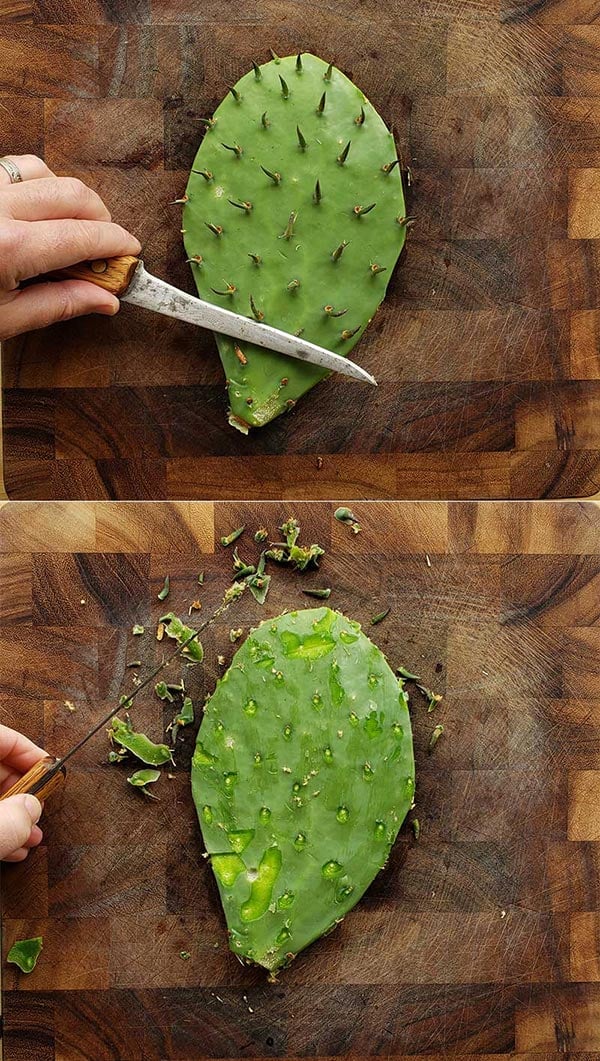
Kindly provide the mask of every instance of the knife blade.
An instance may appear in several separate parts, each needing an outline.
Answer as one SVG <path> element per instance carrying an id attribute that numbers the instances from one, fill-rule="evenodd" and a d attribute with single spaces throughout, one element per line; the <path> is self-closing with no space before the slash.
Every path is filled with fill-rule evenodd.
<path id="1" fill-rule="evenodd" d="M 161 661 L 136 687 L 126 698 L 125 702 L 120 702 L 104 716 L 61 757 L 48 756 L 40 760 L 4 793 L 0 795 L 0 802 L 16 794 L 32 794 L 42 801 L 64 782 L 66 775 L 65 763 L 73 756 L 122 709 L 127 709 L 143 689 L 147 687 L 162 670 L 168 667 L 171 662 L 182 655 L 186 647 L 219 618 L 239 596 L 226 593 L 222 602 L 209 618 L 207 619 L 168 656 Z"/>
<path id="2" fill-rule="evenodd" d="M 188 294 L 147 272 L 142 261 L 133 255 L 117 258 L 86 262 L 49 274 L 55 278 L 69 278 L 84 279 L 108 290 L 125 302 L 231 336 L 312 364 L 331 372 L 337 372 L 359 381 L 377 385 L 375 378 L 352 360 L 276 328 Z"/>

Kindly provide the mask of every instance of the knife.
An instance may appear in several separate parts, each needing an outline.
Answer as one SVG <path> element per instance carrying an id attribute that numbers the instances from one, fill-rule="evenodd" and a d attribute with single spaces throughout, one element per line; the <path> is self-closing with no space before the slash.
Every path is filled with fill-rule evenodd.
<path id="1" fill-rule="evenodd" d="M 72 748 L 61 757 L 47 756 L 40 760 L 4 793 L 0 795 L 0 802 L 16 794 L 33 794 L 42 802 L 65 782 L 66 774 L 65 763 L 74 755 L 123 708 L 128 708 L 139 693 L 151 683 L 157 675 L 175 659 L 181 656 L 187 646 L 222 615 L 236 598 L 226 596 L 212 615 L 207 619 L 168 656 L 161 661 L 151 672 L 126 698 L 126 702 L 120 702 L 87 732 Z"/>
<path id="2" fill-rule="evenodd" d="M 71 267 L 49 273 L 50 277 L 60 279 L 68 278 L 83 279 L 107 290 L 123 301 L 260 346 L 373 385 L 377 385 L 375 378 L 351 360 L 281 330 L 254 320 L 186 293 L 147 272 L 142 261 L 133 255 L 79 263 Z"/>

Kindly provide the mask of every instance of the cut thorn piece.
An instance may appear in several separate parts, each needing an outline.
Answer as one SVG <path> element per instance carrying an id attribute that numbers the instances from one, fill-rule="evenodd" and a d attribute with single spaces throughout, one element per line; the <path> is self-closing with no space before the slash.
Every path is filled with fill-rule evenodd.
<path id="1" fill-rule="evenodd" d="M 239 159 L 243 153 L 243 149 L 239 144 L 235 143 L 233 145 L 229 145 L 222 142 L 222 146 L 229 151 L 230 151 L 236 155 Z"/>
<path id="2" fill-rule="evenodd" d="M 189 197 L 186 193 L 181 197 L 169 202 L 169 206 L 170 205 L 184 204 L 189 201 Z"/>
<path id="3" fill-rule="evenodd" d="M 336 311 L 332 305 L 327 305 L 323 307 L 325 313 L 329 316 L 333 318 L 338 318 L 344 315 L 348 312 L 348 308 L 338 311 Z"/>
<path id="4" fill-rule="evenodd" d="M 299 145 L 302 151 L 306 150 L 307 146 L 307 143 L 298 125 L 296 127 L 297 136 Z"/>
<path id="5" fill-rule="evenodd" d="M 262 322 L 264 319 L 264 312 L 258 309 L 255 303 L 252 294 L 249 298 L 251 310 L 253 315 L 258 322 Z"/>
<path id="6" fill-rule="evenodd" d="M 278 185 L 281 181 L 281 174 L 278 172 L 273 172 L 261 165 L 262 171 L 272 180 L 274 184 Z"/>
<path id="7" fill-rule="evenodd" d="M 361 217 L 365 215 L 371 211 L 376 205 L 376 203 L 372 203 L 366 207 L 364 207 L 357 205 L 353 208 L 353 212 L 357 217 Z"/>
<path id="8" fill-rule="evenodd" d="M 297 279 L 292 279 L 287 285 L 287 290 L 291 292 L 297 290 L 300 286 L 300 281 Z"/>
<path id="9" fill-rule="evenodd" d="M 352 338 L 360 329 L 360 325 L 351 330 L 346 329 L 341 332 L 341 340 L 348 340 Z"/>
<path id="10" fill-rule="evenodd" d="M 320 182 L 317 178 L 315 185 L 313 193 L 313 202 L 318 205 L 321 201 L 322 197 Z"/>
<path id="11" fill-rule="evenodd" d="M 287 225 L 285 229 L 280 238 L 283 238 L 287 240 L 291 239 L 294 233 L 294 226 L 298 215 L 296 211 L 292 211 L 289 217 Z"/>
<path id="12" fill-rule="evenodd" d="M 348 245 L 348 241 L 343 240 L 333 252 L 332 251 L 331 257 L 334 262 L 337 262 L 340 258 L 343 252 Z"/>
<path id="13" fill-rule="evenodd" d="M 222 226 L 207 222 L 203 222 L 206 226 L 214 235 L 218 237 L 222 235 L 223 231 L 223 227 Z"/>
<path id="14" fill-rule="evenodd" d="M 247 213 L 250 213 L 253 207 L 252 203 L 248 201 L 243 201 L 239 202 L 228 198 L 228 202 L 233 206 L 239 209 L 243 210 Z"/>
<path id="15" fill-rule="evenodd" d="M 323 92 L 317 107 L 317 113 L 321 115 L 324 111 L 326 102 L 326 92 Z"/>
<path id="16" fill-rule="evenodd" d="M 248 360 L 246 356 L 240 347 L 236 344 L 234 344 L 234 349 L 235 355 L 240 363 L 243 365 L 246 365 Z"/>
<path id="17" fill-rule="evenodd" d="M 343 165 L 347 159 L 351 144 L 349 140 L 345 147 L 339 156 L 337 156 L 337 162 L 341 165 Z"/>
<path id="18" fill-rule="evenodd" d="M 192 264 L 201 265 L 203 261 L 202 255 L 194 255 L 186 260 L 186 264 Z"/>
<path id="19" fill-rule="evenodd" d="M 281 85 L 282 95 L 284 99 L 288 99 L 290 94 L 288 85 L 283 77 L 279 74 L 279 78 Z"/>
<path id="20" fill-rule="evenodd" d="M 248 255 L 251 259 L 255 265 L 260 265 L 262 262 L 262 258 L 260 255 L 249 252 Z"/>

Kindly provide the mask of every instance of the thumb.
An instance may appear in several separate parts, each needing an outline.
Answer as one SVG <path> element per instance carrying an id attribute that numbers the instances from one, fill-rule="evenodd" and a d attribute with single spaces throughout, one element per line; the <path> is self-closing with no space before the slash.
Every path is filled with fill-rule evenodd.
<path id="1" fill-rule="evenodd" d="M 19 794 L 10 797 L 0 802 L 0 859 L 4 858 L 20 848 L 25 844 L 30 835 L 32 828 L 40 818 L 42 811 L 41 803 L 36 797 L 30 794 Z"/>

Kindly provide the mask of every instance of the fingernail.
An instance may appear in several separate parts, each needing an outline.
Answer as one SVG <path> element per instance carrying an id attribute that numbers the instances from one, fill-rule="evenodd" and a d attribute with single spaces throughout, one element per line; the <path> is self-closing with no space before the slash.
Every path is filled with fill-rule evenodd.
<path id="1" fill-rule="evenodd" d="M 32 824 L 36 824 L 42 813 L 42 809 L 40 801 L 36 797 L 31 794 L 26 794 L 24 800 L 24 806 L 31 819 Z"/>

